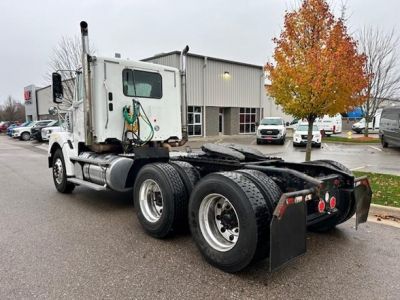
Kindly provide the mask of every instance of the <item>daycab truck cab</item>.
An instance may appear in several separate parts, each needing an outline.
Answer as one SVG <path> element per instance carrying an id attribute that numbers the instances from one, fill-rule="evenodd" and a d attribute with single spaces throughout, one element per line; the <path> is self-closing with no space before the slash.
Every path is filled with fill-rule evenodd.
<path id="1" fill-rule="evenodd" d="M 52 133 L 50 137 L 48 162 L 52 172 L 55 188 L 62 193 L 70 193 L 78 186 L 99 190 L 132 191 L 135 210 L 140 224 L 149 235 L 158 238 L 165 238 L 188 227 L 199 250 L 209 263 L 227 272 L 238 272 L 253 262 L 269 257 L 269 270 L 274 270 L 306 251 L 306 228 L 326 232 L 356 214 L 356 224 L 366 222 L 371 198 L 371 191 L 367 177 L 355 178 L 345 166 L 333 161 L 315 161 L 307 163 L 290 163 L 278 158 L 271 158 L 250 147 L 231 144 L 204 144 L 199 151 L 174 151 L 174 146 L 183 146 L 187 140 L 186 61 L 187 46 L 182 52 L 180 70 L 173 68 L 150 63 L 95 57 L 88 54 L 88 25 L 81 21 L 82 44 L 83 48 L 82 69 L 76 72 L 76 87 L 72 106 L 66 110 L 66 131 Z M 53 98 L 56 103 L 61 103 L 63 98 L 63 88 L 61 76 L 57 71 L 53 76 Z"/>

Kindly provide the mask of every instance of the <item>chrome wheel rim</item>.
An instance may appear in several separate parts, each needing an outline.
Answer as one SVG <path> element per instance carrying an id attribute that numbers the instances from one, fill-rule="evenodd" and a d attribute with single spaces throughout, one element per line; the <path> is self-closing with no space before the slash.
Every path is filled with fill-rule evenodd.
<path id="1" fill-rule="evenodd" d="M 159 186 L 155 181 L 151 179 L 146 179 L 142 184 L 139 190 L 139 197 L 140 209 L 142 213 L 146 220 L 152 223 L 157 222 L 161 218 L 163 211 L 163 198 L 161 190 Z"/>
<path id="2" fill-rule="evenodd" d="M 54 164 L 53 169 L 53 173 L 55 180 L 58 183 L 56 184 L 61 184 L 63 180 L 64 175 L 63 172 L 63 166 L 62 162 L 60 158 L 57 158 Z"/>
<path id="3" fill-rule="evenodd" d="M 219 194 L 210 194 L 205 197 L 200 204 L 199 213 L 199 221 L 200 229 L 204 238 L 211 247 L 217 251 L 224 252 L 231 250 L 236 244 L 238 240 L 240 227 L 239 220 L 235 209 L 231 202 L 225 197 Z"/>

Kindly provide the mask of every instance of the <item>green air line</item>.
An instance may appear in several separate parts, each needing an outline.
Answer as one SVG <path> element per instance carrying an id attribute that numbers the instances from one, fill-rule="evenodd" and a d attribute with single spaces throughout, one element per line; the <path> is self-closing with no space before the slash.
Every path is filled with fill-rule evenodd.
<path id="1" fill-rule="evenodd" d="M 124 119 L 129 125 L 133 125 L 137 120 L 138 116 L 138 111 L 136 105 L 134 105 L 133 108 L 133 112 L 132 117 L 129 113 L 129 108 L 128 106 L 124 106 L 123 109 L 123 113 Z"/>

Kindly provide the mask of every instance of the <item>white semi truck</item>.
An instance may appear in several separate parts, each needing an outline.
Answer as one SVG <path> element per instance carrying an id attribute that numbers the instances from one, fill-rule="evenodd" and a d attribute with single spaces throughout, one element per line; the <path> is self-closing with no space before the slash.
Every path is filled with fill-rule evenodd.
<path id="1" fill-rule="evenodd" d="M 52 133 L 49 142 L 48 163 L 52 171 L 55 187 L 60 193 L 71 193 L 77 185 L 97 190 L 132 191 L 136 213 L 141 225 L 148 234 L 157 238 L 165 238 L 188 227 L 199 250 L 209 263 L 227 272 L 238 272 L 254 261 L 269 258 L 269 270 L 275 270 L 306 251 L 306 230 L 326 231 L 356 215 L 356 225 L 366 221 L 371 200 L 371 189 L 367 178 L 354 178 L 350 170 L 337 162 L 328 160 L 305 163 L 291 163 L 275 157 L 269 157 L 249 147 L 230 144 L 225 145 L 205 144 L 199 152 L 173 151 L 173 146 L 183 146 L 188 139 L 187 130 L 186 75 L 185 71 L 187 47 L 182 51 L 180 69 L 149 63 L 91 56 L 88 47 L 88 24 L 81 21 L 82 47 L 82 68 L 76 71 L 76 84 L 73 102 L 66 115 L 66 131 Z M 54 102 L 60 104 L 63 100 L 63 91 L 60 71 L 53 73 L 52 89 Z"/>

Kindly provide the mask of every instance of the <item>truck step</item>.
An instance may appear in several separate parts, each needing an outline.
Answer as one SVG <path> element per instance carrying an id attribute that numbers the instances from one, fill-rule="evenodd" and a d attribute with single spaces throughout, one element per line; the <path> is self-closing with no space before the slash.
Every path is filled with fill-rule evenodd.
<path id="1" fill-rule="evenodd" d="M 68 178 L 68 182 L 70 182 L 79 185 L 84 186 L 97 191 L 102 191 L 107 190 L 107 187 L 102 185 L 100 185 L 86 181 L 76 178 Z"/>

